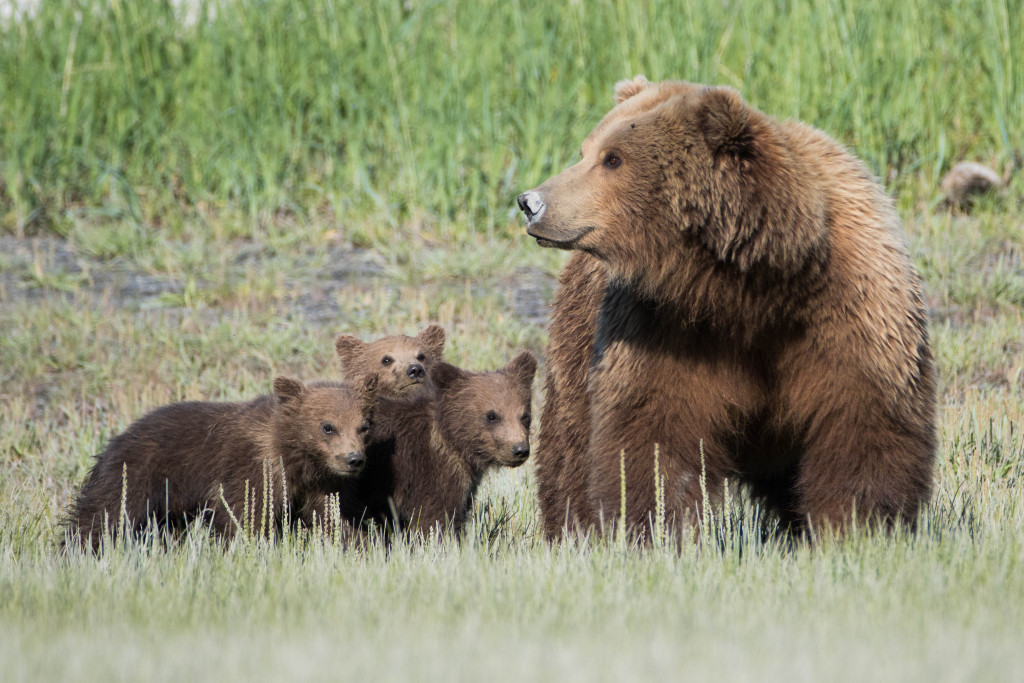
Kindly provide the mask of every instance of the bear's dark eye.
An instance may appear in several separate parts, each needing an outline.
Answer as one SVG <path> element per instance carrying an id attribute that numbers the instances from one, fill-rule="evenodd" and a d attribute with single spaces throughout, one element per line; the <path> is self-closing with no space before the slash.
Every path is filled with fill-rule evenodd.
<path id="1" fill-rule="evenodd" d="M 529 429 L 531 424 L 531 418 L 530 414 L 524 414 L 521 419 L 522 423 L 526 429 Z"/>
<path id="2" fill-rule="evenodd" d="M 622 161 L 620 156 L 613 152 L 610 152 L 604 157 L 603 161 L 603 165 L 607 168 L 613 169 L 617 168 L 621 165 Z"/>
<path id="3" fill-rule="evenodd" d="M 327 435 L 331 435 L 336 432 L 335 428 L 332 424 L 328 423 L 322 423 L 322 431 Z"/>
<path id="4" fill-rule="evenodd" d="M 498 415 L 495 411 L 492 410 L 487 412 L 486 417 L 487 422 L 492 423 L 496 423 L 500 419 Z"/>
<path id="5" fill-rule="evenodd" d="M 367 422 L 363 422 L 358 428 L 357 432 L 360 434 L 366 434 L 370 429 L 371 425 Z"/>
<path id="6" fill-rule="evenodd" d="M 425 354 L 421 353 L 420 353 L 416 356 L 416 360 L 422 363 L 426 360 L 426 358 Z"/>
<path id="7" fill-rule="evenodd" d="M 393 358 L 389 356 L 384 356 L 381 361 L 382 365 L 387 366 L 388 366 L 394 362 Z"/>

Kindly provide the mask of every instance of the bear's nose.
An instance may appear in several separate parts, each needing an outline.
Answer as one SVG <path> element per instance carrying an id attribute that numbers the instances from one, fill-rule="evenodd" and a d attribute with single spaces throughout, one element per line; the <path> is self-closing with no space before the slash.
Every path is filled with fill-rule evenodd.
<path id="1" fill-rule="evenodd" d="M 363 453 L 357 452 L 349 452 L 344 459 L 347 466 L 353 469 L 361 469 L 365 464 L 365 457 Z"/>
<path id="2" fill-rule="evenodd" d="M 407 367 L 407 371 L 406 373 L 409 378 L 418 380 L 424 378 L 426 373 L 424 367 L 418 363 L 412 363 Z"/>
<path id="3" fill-rule="evenodd" d="M 517 458 L 525 460 L 529 455 L 530 451 L 530 447 L 529 442 L 521 442 L 513 446 L 513 453 Z"/>
<path id="4" fill-rule="evenodd" d="M 520 210 L 524 212 L 529 223 L 531 223 L 539 219 L 544 212 L 546 206 L 539 194 L 535 191 L 529 191 L 519 195 L 517 200 Z"/>

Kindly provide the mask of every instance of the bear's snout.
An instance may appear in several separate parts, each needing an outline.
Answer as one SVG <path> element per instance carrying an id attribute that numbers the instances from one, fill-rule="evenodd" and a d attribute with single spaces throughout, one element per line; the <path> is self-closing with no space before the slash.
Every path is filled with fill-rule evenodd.
<path id="1" fill-rule="evenodd" d="M 533 223 L 541 218 L 546 208 L 546 205 L 538 192 L 532 190 L 518 195 L 518 205 L 521 211 L 523 211 L 527 219 L 528 223 Z"/>
<path id="2" fill-rule="evenodd" d="M 535 239 L 540 247 L 565 249 L 567 250 L 580 248 L 579 241 L 595 228 L 595 225 L 586 223 L 580 224 L 578 220 L 566 221 L 559 211 L 554 209 L 550 213 L 542 194 L 536 190 L 530 190 L 519 195 L 518 204 L 527 219 L 527 234 Z"/>
<path id="3" fill-rule="evenodd" d="M 529 457 L 530 451 L 530 446 L 529 442 L 525 441 L 515 444 L 513 447 L 513 456 L 521 460 L 525 460 Z"/>
<path id="4" fill-rule="evenodd" d="M 415 380 L 422 380 L 425 376 L 425 368 L 419 363 L 411 363 L 407 368 L 406 373 L 409 378 Z"/>
<path id="5" fill-rule="evenodd" d="M 364 454 L 360 452 L 350 452 L 344 458 L 346 465 L 353 470 L 361 470 L 365 464 L 366 459 Z"/>

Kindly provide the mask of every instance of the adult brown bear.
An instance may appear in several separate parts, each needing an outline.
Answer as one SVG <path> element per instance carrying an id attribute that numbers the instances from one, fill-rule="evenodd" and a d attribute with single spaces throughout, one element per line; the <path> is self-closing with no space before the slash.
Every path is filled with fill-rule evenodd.
<path id="1" fill-rule="evenodd" d="M 614 519 L 625 504 L 626 522 L 639 534 L 655 513 L 655 448 L 657 444 L 668 518 L 679 532 L 700 512 L 702 466 L 712 501 L 722 494 L 724 479 L 743 483 L 789 525 L 842 528 L 850 521 L 913 521 L 930 492 L 935 458 L 935 370 L 929 347 L 920 278 L 911 264 L 892 202 L 861 163 L 825 134 L 798 122 L 779 122 L 749 106 L 734 90 L 679 82 L 652 83 L 641 77 L 616 85 L 616 105 L 583 143 L 581 161 L 518 198 L 539 245 L 573 250 L 555 298 L 547 360 L 546 399 L 536 457 L 539 495 L 547 533 L 556 537 L 567 524 L 585 527 Z"/>

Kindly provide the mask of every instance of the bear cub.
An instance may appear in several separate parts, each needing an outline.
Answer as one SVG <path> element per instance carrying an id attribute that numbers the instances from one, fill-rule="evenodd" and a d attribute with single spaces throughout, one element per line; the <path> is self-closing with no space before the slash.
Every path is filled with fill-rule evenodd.
<path id="1" fill-rule="evenodd" d="M 529 458 L 532 386 L 538 363 L 530 352 L 522 352 L 503 368 L 492 372 L 470 372 L 440 361 L 431 372 L 432 391 L 401 399 L 380 399 L 367 443 L 368 467 L 361 477 L 347 482 L 341 496 L 342 514 L 356 525 L 374 521 L 388 531 L 394 528 L 425 532 L 450 524 L 453 531 L 459 533 L 471 508 L 476 490 L 487 472 L 500 466 L 519 467 Z"/>
<path id="2" fill-rule="evenodd" d="M 304 383 L 281 376 L 274 380 L 274 393 L 248 402 L 183 402 L 160 407 L 135 422 L 108 444 L 85 479 L 65 525 L 78 538 L 83 546 L 99 550 L 105 528 L 115 529 L 123 523 L 136 532 L 152 522 L 161 527 L 181 528 L 202 515 L 217 533 L 230 538 L 249 510 L 251 522 L 282 527 L 286 494 L 292 519 L 310 525 L 316 517 L 323 520 L 326 494 L 337 491 L 341 483 L 362 471 L 366 461 L 364 443 L 372 417 L 376 377 L 369 377 L 358 386 L 329 382 Z M 122 497 L 126 519 L 121 519 Z"/>
<path id="3" fill-rule="evenodd" d="M 403 335 L 392 335 L 370 342 L 365 342 L 351 335 L 339 335 L 335 341 L 335 347 L 341 363 L 343 376 L 350 381 L 357 382 L 372 374 L 378 378 L 377 395 L 384 397 L 403 396 L 427 387 L 431 368 L 441 359 L 446 337 L 444 329 L 437 325 L 430 325 L 414 337 Z"/>

